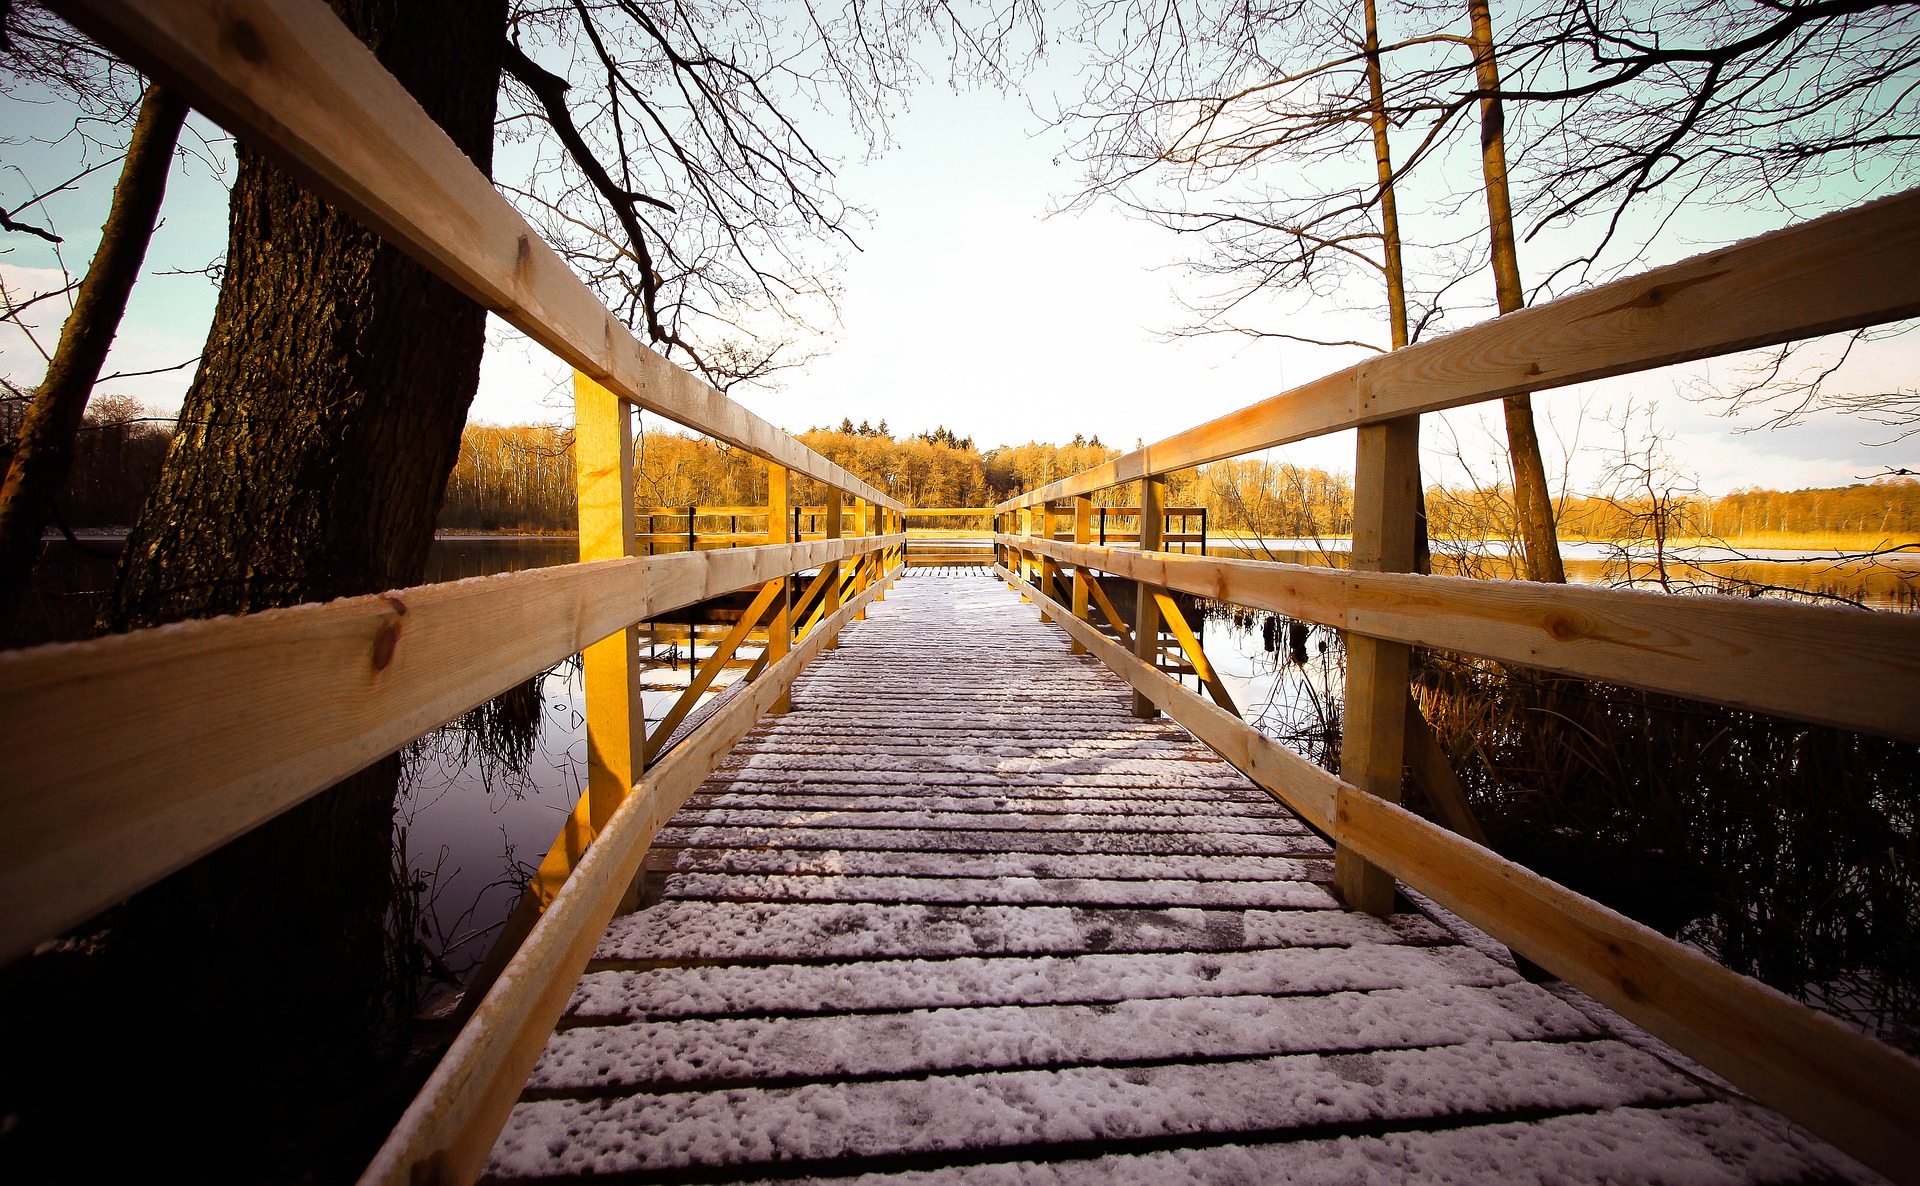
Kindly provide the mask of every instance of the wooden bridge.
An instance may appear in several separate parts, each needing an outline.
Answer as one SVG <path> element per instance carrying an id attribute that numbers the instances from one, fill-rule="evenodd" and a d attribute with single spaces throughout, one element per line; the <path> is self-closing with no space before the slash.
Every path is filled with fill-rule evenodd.
<path id="1" fill-rule="evenodd" d="M 290 164 L 396 244 L 576 367 L 582 563 L 0 655 L 0 867 L 11 908 L 0 920 L 0 958 L 13 958 L 572 653 L 585 653 L 590 765 L 588 792 L 541 867 L 480 1004 L 365 1176 L 392 1184 L 608 1175 L 627 1180 L 833 1179 L 991 1182 L 1531 1179 L 1807 1181 L 1920 1175 L 1920 1064 L 1482 848 L 1408 701 L 1408 648 L 1431 647 L 1920 742 L 1920 620 L 1795 605 L 1441 578 L 1412 573 L 1420 414 L 1920 314 L 1920 194 L 1906 194 L 1517 313 L 1315 381 L 995 507 L 998 577 L 898 584 L 906 508 L 645 349 L 608 313 L 318 0 L 60 0 L 58 10 L 261 150 Z M 1312 436 L 1357 428 L 1353 572 L 1166 553 L 1165 474 Z M 1323 622 L 1345 631 L 1348 655 L 1341 776 L 1317 768 L 1241 722 L 1172 592 Z M 635 517 L 629 403 L 765 458 L 772 490 L 762 545 L 646 556 Z M 766 654 L 718 707 L 645 729 L 635 689 L 638 624 L 744 590 L 736 633 L 765 629 Z M 1094 541 L 1094 494 L 1137 486 L 1136 546 Z M 1397 806 L 1411 766 L 1451 828 Z M 794 540 L 796 486 L 821 511 L 821 538 Z M 1517 976 L 1508 948 L 1561 979 L 1543 986 Z M 1200 675 L 1204 696 L 1166 676 L 1169 665 Z M 51 735 L 71 760 L 39 760 Z"/>

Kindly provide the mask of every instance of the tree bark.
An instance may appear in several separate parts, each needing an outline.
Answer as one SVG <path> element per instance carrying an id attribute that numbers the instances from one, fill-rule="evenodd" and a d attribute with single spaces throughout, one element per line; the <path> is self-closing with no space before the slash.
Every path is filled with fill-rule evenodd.
<path id="1" fill-rule="evenodd" d="M 1504 113 L 1487 0 L 1468 0 L 1478 88 L 1481 94 L 1483 173 L 1490 217 L 1492 259 L 1499 310 L 1503 315 L 1526 306 L 1518 267 L 1504 149 Z M 1554 511 L 1540 450 L 1530 393 L 1506 397 L 1503 402 L 1514 481 L 1515 512 L 1521 534 L 1528 580 L 1565 583 Z"/>
<path id="2" fill-rule="evenodd" d="M 150 86 L 142 101 L 102 235 L 46 373 L 27 411 L 0 489 L 0 643 L 13 641 L 21 605 L 38 559 L 54 499 L 67 478 L 74 456 L 75 438 L 148 249 L 164 195 L 173 153 L 187 109 L 182 101 L 159 86 Z"/>
<path id="3" fill-rule="evenodd" d="M 186 398 L 161 476 L 129 539 L 103 625 L 114 631 L 360 594 L 418 583 L 479 370 L 485 311 L 243 145 L 231 201 L 228 261 L 203 361 Z M 178 1012 L 191 1057 L 211 1067 L 252 1026 L 271 1035 L 215 1068 L 232 1096 L 257 1079 L 300 1097 L 338 1089 L 366 1071 L 388 1024 L 385 920 L 392 893 L 390 846 L 398 761 L 389 757 L 131 900 L 114 921 L 110 945 L 130 973 Z M 336 11 L 475 163 L 489 172 L 506 0 L 331 0 Z"/>

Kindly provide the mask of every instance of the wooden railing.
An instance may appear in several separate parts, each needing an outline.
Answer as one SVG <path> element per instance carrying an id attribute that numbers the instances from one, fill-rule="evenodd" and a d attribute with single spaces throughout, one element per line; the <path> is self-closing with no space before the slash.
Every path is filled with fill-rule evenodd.
<path id="1" fill-rule="evenodd" d="M 794 676 L 897 577 L 903 561 L 902 505 L 646 348 L 593 295 L 320 0 L 72 0 L 60 13 L 304 179 L 411 256 L 574 366 L 581 563 L 0 654 L 0 882 L 13 906 L 0 919 L 0 961 L 13 958 L 575 652 L 584 654 L 589 785 L 528 889 L 518 934 L 496 948 L 494 984 L 373 1167 L 369 1181 L 471 1181 L 609 916 L 632 900 L 633 879 L 655 830 L 762 713 L 784 711 Z M 767 460 L 770 501 L 755 547 L 636 556 L 631 415 L 634 404 Z M 768 645 L 745 686 L 671 749 L 665 743 L 727 659 L 717 655 L 695 672 L 689 694 L 649 738 L 639 708 L 637 623 L 741 589 L 754 590 L 754 611 L 738 633 L 764 627 Z M 826 487 L 824 539 L 795 540 L 788 497 L 790 474 Z M 43 750 L 48 737 L 62 739 L 58 762 Z M 797 600 L 792 579 L 815 572 Z"/>
<path id="2" fill-rule="evenodd" d="M 576 368 L 582 563 L 0 655 L 0 872 L 12 906 L 0 924 L 0 958 L 16 955 L 571 653 L 585 653 L 591 762 L 588 790 L 537 878 L 529 932 L 366 1175 L 377 1182 L 472 1181 L 605 923 L 627 901 L 651 836 L 762 713 L 782 711 L 794 677 L 900 570 L 905 507 L 647 349 L 581 283 L 319 0 L 55 0 L 60 12 Z M 1010 581 L 1136 688 L 1139 712 L 1165 710 L 1335 840 L 1338 886 L 1357 907 L 1384 910 L 1400 878 L 1870 1163 L 1899 1177 L 1920 1160 L 1920 1064 L 1396 806 L 1407 739 L 1406 646 L 1429 645 L 1913 740 L 1920 736 L 1920 622 L 1889 615 L 1410 576 L 1418 414 L 1920 313 L 1920 196 L 1908 194 L 1519 313 L 1343 371 L 1000 505 L 998 515 L 1027 511 L 1025 530 L 997 534 Z M 1164 475 L 1175 470 L 1346 428 L 1360 428 L 1352 573 L 1165 554 Z M 1351 639 L 1342 779 L 1317 768 L 1244 725 L 1167 589 L 1337 624 Z M 767 460 L 770 490 L 764 544 L 638 558 L 627 403 L 640 406 Z M 634 685 L 639 621 L 746 588 L 769 637 L 761 672 L 686 740 L 666 750 L 646 739 Z M 1141 481 L 1139 549 L 1093 545 L 1091 491 Z M 822 483 L 827 539 L 794 542 L 788 475 Z M 1211 696 L 1189 692 L 1157 671 L 1163 622 Z M 1130 626 L 1099 580 L 1101 572 L 1137 583 Z M 1052 502 L 1074 498 L 1072 543 L 1054 538 Z M 59 735 L 60 764 L 36 761 L 43 738 Z M 789 581 L 816 571 L 796 607 Z M 1120 642 L 1088 625 L 1098 609 Z"/>
<path id="3" fill-rule="evenodd" d="M 1920 1156 L 1920 1063 L 1456 834 L 1478 835 L 1457 784 L 1409 697 L 1409 646 L 1431 647 L 1910 741 L 1920 740 L 1920 617 L 1770 602 L 1414 575 L 1419 414 L 1903 318 L 1920 311 L 1920 190 L 1867 205 L 1507 316 L 1352 367 L 1000 504 L 996 541 L 1007 580 L 1134 686 L 1138 713 L 1167 712 L 1334 841 L 1337 889 L 1352 907 L 1388 911 L 1398 878 L 1773 1106 L 1893 1177 L 1909 1177 Z M 1159 509 L 1170 472 L 1345 429 L 1357 429 L 1352 571 L 1165 554 Z M 1227 701 L 1190 692 L 1158 670 L 1162 620 L 1181 648 L 1197 651 L 1168 589 L 1330 625 L 1346 632 L 1348 659 L 1339 778 L 1243 724 Z M 1092 493 L 1138 481 L 1145 525 L 1135 550 L 1091 541 Z M 1397 806 L 1408 766 L 1456 828 L 1450 832 Z M 1101 579 L 1105 573 L 1134 585 L 1131 631 Z M 1071 499 L 1072 543 L 1056 538 L 1060 499 Z"/>

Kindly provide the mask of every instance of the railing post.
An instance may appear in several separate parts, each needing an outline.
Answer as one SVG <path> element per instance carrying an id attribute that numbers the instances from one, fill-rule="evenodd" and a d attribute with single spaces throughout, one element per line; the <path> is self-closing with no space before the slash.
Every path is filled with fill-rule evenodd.
<path id="1" fill-rule="evenodd" d="M 836 488 L 830 488 L 825 495 L 825 538 L 832 540 L 843 538 L 843 492 Z M 822 614 L 823 621 L 837 613 L 842 606 L 841 585 L 843 565 L 836 559 L 827 564 L 831 571 L 825 593 L 825 607 Z M 837 632 L 826 643 L 827 649 L 836 649 L 838 644 Z"/>
<path id="2" fill-rule="evenodd" d="M 1073 518 L 1073 541 L 1079 545 L 1087 545 L 1091 540 L 1092 499 L 1089 494 L 1075 495 Z M 1084 566 L 1075 564 L 1072 578 L 1071 607 L 1074 616 L 1082 620 L 1089 620 L 1089 593 Z M 1076 640 L 1072 644 L 1072 654 L 1083 654 L 1088 651 L 1084 644 Z"/>
<path id="3" fill-rule="evenodd" d="M 635 554 L 634 453 L 630 410 L 615 394 L 585 374 L 575 372 L 575 443 L 578 507 L 578 543 L 581 561 L 621 558 Z M 603 829 L 638 777 L 644 763 L 644 718 L 639 687 L 639 629 L 636 623 L 583 649 L 583 686 L 588 757 L 588 824 L 594 835 Z"/>
<path id="4" fill-rule="evenodd" d="M 791 544 L 794 524 L 789 489 L 789 472 L 784 466 L 769 463 L 769 501 L 768 544 Z M 792 587 L 790 578 L 782 577 L 773 612 L 769 620 L 766 652 L 769 664 L 776 663 L 790 652 L 792 634 L 791 609 L 790 603 Z M 783 693 L 768 710 L 775 715 L 790 712 L 790 695 Z"/>
<path id="5" fill-rule="evenodd" d="M 872 534 L 869 529 L 869 504 L 865 498 L 855 498 L 852 535 L 864 538 Z M 853 592 L 857 594 L 864 591 L 873 578 L 872 566 L 876 561 L 869 553 L 856 560 L 856 582 Z M 854 620 L 863 622 L 866 618 L 865 607 L 856 612 Z"/>
<path id="6" fill-rule="evenodd" d="M 1134 644 L 1135 656 L 1157 668 L 1160 630 L 1158 606 L 1154 597 L 1157 588 L 1145 582 L 1136 582 Z M 1157 475 L 1148 475 L 1141 480 L 1139 549 L 1144 552 L 1161 550 L 1164 527 L 1165 478 Z M 1158 709 L 1150 699 L 1139 691 L 1133 693 L 1133 714 L 1146 720 L 1158 716 Z"/>
<path id="7" fill-rule="evenodd" d="M 1055 569 L 1055 562 L 1044 554 L 1036 552 L 1034 557 L 1032 581 L 1043 594 L 1049 597 L 1056 596 L 1048 577 Z M 1050 503 L 1044 502 L 1034 508 L 1034 530 L 1032 534 L 1043 540 L 1051 540 L 1053 533 L 1053 519 Z M 1041 623 L 1051 622 L 1051 619 L 1043 609 L 1040 616 Z"/>
<path id="8" fill-rule="evenodd" d="M 1340 772 L 1342 779 L 1364 792 L 1396 804 L 1401 799 L 1408 703 L 1409 647 L 1348 632 L 1346 639 L 1347 664 Z M 1418 474 L 1419 419 L 1416 415 L 1358 429 L 1355 475 L 1351 567 L 1357 571 L 1411 571 L 1414 566 Z M 1396 893 L 1393 876 L 1342 846 L 1336 819 L 1335 889 L 1349 908 L 1382 915 L 1391 911 Z"/>

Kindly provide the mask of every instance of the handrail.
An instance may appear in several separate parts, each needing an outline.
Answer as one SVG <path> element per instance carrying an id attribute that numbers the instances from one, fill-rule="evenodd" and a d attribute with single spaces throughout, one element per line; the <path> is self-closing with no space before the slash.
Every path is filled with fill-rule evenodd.
<path id="1" fill-rule="evenodd" d="M 1322 770 L 1161 673 L 1003 565 L 995 570 L 1104 663 L 1304 820 L 1715 1072 L 1878 1169 L 1898 1178 L 1920 1159 L 1920 1062 L 1646 927 Z"/>
<path id="2" fill-rule="evenodd" d="M 81 642 L 0 653 L 0 868 L 0 890 L 13 905 L 0 915 L 0 962 L 124 898 L 400 746 L 623 627 L 708 598 L 851 556 L 883 552 L 905 541 L 895 534 L 604 561 L 523 571 L 248 615 L 187 622 Z M 34 760 L 47 736 L 67 738 L 60 762 Z"/>
<path id="3" fill-rule="evenodd" d="M 1901 319 L 1920 312 L 1920 196 L 1918 188 L 1513 313 L 1346 368 L 996 505 L 1002 513 L 1338 431 L 1480 402 Z"/>
<path id="4" fill-rule="evenodd" d="M 1255 560 L 1224 559 L 1076 544 L 1025 536 L 997 535 L 996 543 L 1163 588 L 1330 625 L 1375 638 L 1466 654 L 1920 743 L 1920 616 L 1742 598 L 1682 597 L 1652 591 L 1342 570 Z"/>
<path id="5" fill-rule="evenodd" d="M 184 95 L 191 104 L 258 150 L 263 150 L 396 247 L 627 401 L 797 472 L 898 511 L 900 504 L 642 344 L 569 268 L 380 63 L 320 0 L 54 0 L 53 8 L 82 31 Z"/>

